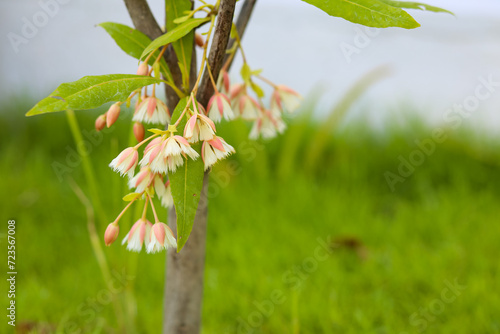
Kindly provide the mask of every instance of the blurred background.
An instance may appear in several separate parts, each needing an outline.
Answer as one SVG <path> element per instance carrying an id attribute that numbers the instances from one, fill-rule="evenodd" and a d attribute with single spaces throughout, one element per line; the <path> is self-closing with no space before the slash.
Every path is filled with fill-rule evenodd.
<path id="1" fill-rule="evenodd" d="M 423 27 L 410 31 L 399 29 L 368 29 L 327 15 L 302 1 L 266 0 L 258 3 L 243 41 L 251 68 L 263 68 L 266 77 L 294 88 L 305 97 L 301 110 L 287 119 L 288 130 L 275 140 L 254 142 L 248 140 L 249 124 L 237 122 L 219 127 L 222 135 L 239 153 L 214 168 L 211 181 L 203 321 L 203 333 L 500 333 L 498 262 L 498 222 L 500 143 L 497 132 L 500 124 L 500 2 L 493 0 L 464 1 L 428 0 L 430 4 L 448 9 L 456 15 L 409 11 Z M 66 0 L 47 10 L 49 1 L 0 1 L 2 47 L 0 53 L 0 155 L 2 220 L 17 219 L 17 333 L 158 333 L 161 325 L 165 254 L 132 254 L 117 244 L 103 250 L 107 265 L 96 260 L 95 250 L 109 221 L 122 209 L 126 183 L 106 166 L 131 141 L 130 110 L 122 113 L 123 122 L 99 135 L 92 130 L 95 118 L 106 109 L 75 112 L 86 147 L 86 155 L 79 154 L 67 121 L 74 119 L 64 113 L 25 118 L 24 113 L 63 82 L 74 81 L 87 74 L 134 73 L 138 62 L 123 53 L 97 24 L 108 21 L 132 25 L 122 1 Z M 164 19 L 162 1 L 149 1 L 160 22 Z M 99 199 L 99 207 L 90 208 L 84 200 L 94 193 Z M 133 214 L 126 214 L 121 235 L 133 221 Z M 236 81 L 241 60 L 237 58 L 231 75 Z M 5 249 L 6 228 L 0 230 L 1 249 Z M 92 174 L 97 188 L 87 181 Z"/>

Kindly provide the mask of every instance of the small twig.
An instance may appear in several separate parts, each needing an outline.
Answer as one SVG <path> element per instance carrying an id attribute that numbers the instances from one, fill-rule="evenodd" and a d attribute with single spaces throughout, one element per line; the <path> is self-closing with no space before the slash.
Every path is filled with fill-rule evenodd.
<path id="1" fill-rule="evenodd" d="M 246 0 L 242 6 L 241 10 L 236 21 L 236 29 L 241 40 L 246 29 L 247 25 L 249 21 L 257 0 Z M 230 59 L 228 58 L 232 55 L 226 55 L 224 61 L 224 62 L 228 62 L 228 70 L 231 65 L 234 58 Z M 236 40 L 231 39 L 227 47 L 228 50 L 232 48 Z"/>
<path id="2" fill-rule="evenodd" d="M 154 17 L 146 0 L 124 0 L 126 6 L 135 28 L 143 33 L 153 40 L 164 34 Z M 182 75 L 178 63 L 177 57 L 171 45 L 169 45 L 165 53 L 164 57 L 171 72 L 173 81 L 175 85 L 180 86 L 182 82 Z M 169 109 L 173 110 L 177 104 L 179 100 L 177 93 L 170 87 L 166 86 L 167 105 Z"/>
<path id="3" fill-rule="evenodd" d="M 112 279 L 109 266 L 107 262 L 98 236 L 96 230 L 94 209 L 89 199 L 85 195 L 81 189 L 72 178 L 68 177 L 67 180 L 70 186 L 86 210 L 87 220 L 87 227 L 92 247 L 102 274 L 106 285 L 110 291 L 113 291 Z M 118 324 L 124 331 L 123 325 L 124 315 L 120 303 L 114 296 L 112 299 Z"/>
<path id="4" fill-rule="evenodd" d="M 231 30 L 235 7 L 236 0 L 221 0 L 215 31 L 208 59 L 208 64 L 211 69 L 214 76 L 214 80 L 216 81 L 223 64 L 225 53 L 227 48 Z M 206 106 L 210 98 L 214 92 L 207 69 L 206 68 L 199 86 L 197 97 L 197 100 L 204 106 Z"/>

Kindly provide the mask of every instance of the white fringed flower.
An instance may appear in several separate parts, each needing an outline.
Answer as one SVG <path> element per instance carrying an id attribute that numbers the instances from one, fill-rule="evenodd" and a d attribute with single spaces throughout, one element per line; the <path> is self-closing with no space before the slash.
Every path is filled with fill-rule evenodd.
<path id="1" fill-rule="evenodd" d="M 132 177 L 136 166 L 138 161 L 138 153 L 136 149 L 132 147 L 129 147 L 121 152 L 115 159 L 113 159 L 109 165 L 113 170 L 119 172 L 122 176 L 126 174 L 130 177 Z"/>
<path id="2" fill-rule="evenodd" d="M 186 124 L 184 131 L 184 138 L 186 138 L 189 143 L 195 143 L 201 140 L 210 140 L 214 138 L 216 130 L 214 122 L 206 116 L 201 114 L 193 114 L 189 119 Z"/>
<path id="3" fill-rule="evenodd" d="M 170 208 L 174 206 L 173 197 L 171 191 L 170 182 L 168 179 L 166 183 L 163 182 L 163 177 L 159 174 L 157 174 L 154 179 L 154 186 L 156 195 L 157 195 L 161 202 L 162 206 L 166 208 Z"/>
<path id="4" fill-rule="evenodd" d="M 131 251 L 138 252 L 142 249 L 143 243 L 146 249 L 147 249 L 149 245 L 150 241 L 150 237 L 152 224 L 147 220 L 141 218 L 134 224 L 129 232 L 122 241 L 122 245 L 127 243 L 127 249 Z"/>
<path id="5" fill-rule="evenodd" d="M 276 137 L 278 133 L 282 133 L 286 129 L 286 125 L 283 120 L 279 117 L 274 117 L 270 111 L 266 111 L 262 113 L 260 118 L 255 121 L 249 135 L 249 138 L 255 140 L 260 136 L 265 139 L 268 139 Z"/>
<path id="6" fill-rule="evenodd" d="M 130 189 L 134 189 L 135 187 L 135 192 L 137 193 L 141 193 L 145 191 L 151 184 L 155 175 L 151 170 L 149 167 L 143 167 L 134 177 L 130 179 L 128 184 Z"/>
<path id="7" fill-rule="evenodd" d="M 233 109 L 242 119 L 247 120 L 254 120 L 258 118 L 259 106 L 258 102 L 248 95 L 243 95 L 232 105 Z"/>
<path id="8" fill-rule="evenodd" d="M 149 245 L 147 247 L 147 253 L 155 253 L 163 250 L 164 249 L 173 248 L 177 248 L 177 243 L 172 231 L 166 224 L 160 222 L 156 222 L 151 229 L 151 233 Z"/>
<path id="9" fill-rule="evenodd" d="M 147 97 L 137 106 L 132 120 L 137 122 L 155 124 L 161 124 L 165 125 L 170 121 L 170 117 L 167 106 L 159 99 L 153 96 L 154 97 Z"/>
<path id="10" fill-rule="evenodd" d="M 145 149 L 144 156 L 140 163 L 141 167 L 150 167 L 153 172 L 164 174 L 168 172 L 168 171 L 175 172 L 177 168 L 184 164 L 184 157 L 188 156 L 195 161 L 200 155 L 193 149 L 185 138 L 177 135 L 173 135 L 167 138 L 163 137 L 154 139 Z"/>
<path id="11" fill-rule="evenodd" d="M 230 102 L 229 98 L 225 95 L 221 93 L 215 93 L 209 101 L 207 108 L 209 117 L 215 122 L 220 122 L 222 118 L 226 119 L 228 121 L 234 119 L 234 115 Z"/>
<path id="12" fill-rule="evenodd" d="M 271 109 L 274 113 L 277 111 L 293 113 L 300 105 L 301 100 L 301 96 L 296 92 L 288 87 L 283 85 L 276 86 L 276 88 L 271 97 Z"/>
<path id="13" fill-rule="evenodd" d="M 225 142 L 224 139 L 220 137 L 216 137 L 215 139 L 208 141 L 204 141 L 202 147 L 202 158 L 204 162 L 205 171 L 213 165 L 219 160 L 225 159 L 226 157 L 235 152 L 234 148 L 230 145 Z"/>

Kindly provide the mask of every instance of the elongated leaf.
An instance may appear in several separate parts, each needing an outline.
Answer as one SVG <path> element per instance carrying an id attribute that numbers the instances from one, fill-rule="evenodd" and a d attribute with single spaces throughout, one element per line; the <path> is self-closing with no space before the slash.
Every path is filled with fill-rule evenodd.
<path id="1" fill-rule="evenodd" d="M 412 9 L 429 11 L 439 13 L 447 13 L 453 15 L 454 15 L 452 12 L 445 9 L 433 6 L 428 5 L 423 3 L 415 2 L 398 1 L 388 0 L 379 0 L 389 5 L 394 7 Z"/>
<path id="2" fill-rule="evenodd" d="M 204 23 L 209 21 L 211 18 L 198 18 L 196 19 L 190 19 L 179 25 L 165 34 L 159 37 L 149 44 L 141 55 L 140 59 L 142 59 L 148 55 L 153 51 L 163 46 L 174 42 L 187 35 L 191 31 L 195 28 Z"/>
<path id="3" fill-rule="evenodd" d="M 203 184 L 204 170 L 204 165 L 201 156 L 196 160 L 188 158 L 185 160 L 184 165 L 177 169 L 175 173 L 168 172 L 176 212 L 177 220 L 177 251 L 181 250 L 185 244 L 192 230 Z M 176 107 L 172 116 L 172 124 L 176 121 L 186 106 L 187 98 L 183 98 Z M 183 118 L 177 128 L 181 133 L 186 123 L 186 120 Z M 191 146 L 199 153 L 201 152 L 201 143 L 196 143 Z"/>
<path id="4" fill-rule="evenodd" d="M 105 22 L 97 25 L 103 28 L 114 40 L 123 51 L 129 55 L 139 60 L 145 48 L 151 43 L 151 39 L 138 30 L 122 24 L 110 22 Z M 160 70 L 166 77 L 171 78 L 171 73 L 163 57 L 160 61 Z M 153 57 L 152 56 L 148 62 L 151 66 L 159 54 L 158 50 Z"/>
<path id="5" fill-rule="evenodd" d="M 377 0 L 302 0 L 324 11 L 329 15 L 343 18 L 349 21 L 371 27 L 383 28 L 390 27 L 399 27 L 409 29 L 416 28 L 420 26 L 408 13 L 401 9 L 389 5 Z"/>
<path id="6" fill-rule="evenodd" d="M 129 202 L 135 200 L 142 195 L 140 193 L 136 193 L 132 192 L 133 193 L 130 193 L 126 195 L 121 199 L 124 201 L 125 201 Z"/>
<path id="7" fill-rule="evenodd" d="M 192 30 L 185 35 L 185 36 L 174 42 L 171 43 L 177 56 L 181 69 L 181 73 L 187 73 L 187 76 L 183 74 L 183 85 L 185 90 L 189 90 L 189 77 L 192 55 L 194 39 L 194 31 Z M 175 29 L 179 25 L 174 22 L 177 18 L 185 16 L 184 12 L 191 10 L 192 5 L 191 0 L 165 0 L 166 18 L 166 24 L 167 32 Z M 185 20 L 181 22 L 181 24 L 188 20 Z"/>
<path id="8" fill-rule="evenodd" d="M 110 74 L 112 75 L 88 76 L 84 77 L 74 82 L 66 83 L 62 84 L 46 98 L 37 103 L 25 116 L 29 116 L 46 113 L 61 111 L 69 109 L 76 110 L 97 108 L 105 103 L 123 101 L 136 89 L 153 84 L 165 81 L 157 79 L 151 77 L 125 74 Z"/>

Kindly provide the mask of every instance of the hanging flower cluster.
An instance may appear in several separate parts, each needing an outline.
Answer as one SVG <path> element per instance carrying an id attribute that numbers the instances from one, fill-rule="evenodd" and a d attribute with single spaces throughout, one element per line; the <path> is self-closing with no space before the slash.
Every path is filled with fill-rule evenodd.
<path id="1" fill-rule="evenodd" d="M 118 237 L 119 231 L 118 222 L 131 205 L 140 198 L 145 199 L 143 213 L 124 238 L 121 244 L 127 244 L 127 250 L 139 252 L 144 247 L 148 253 L 154 253 L 177 245 L 176 239 L 172 230 L 158 219 L 153 199 L 156 198 L 164 208 L 173 207 L 174 203 L 168 173 L 174 173 L 189 160 L 202 159 L 205 172 L 216 163 L 235 153 L 235 149 L 217 134 L 216 123 L 234 120 L 238 118 L 252 122 L 249 138 L 253 139 L 274 137 L 285 130 L 286 126 L 283 120 L 283 112 L 293 113 L 297 108 L 301 98 L 298 93 L 285 86 L 275 84 L 261 76 L 261 71 L 252 71 L 248 65 L 238 37 L 234 36 L 237 41 L 221 71 L 216 82 L 206 60 L 206 50 L 208 43 L 204 42 L 202 37 L 197 34 L 198 45 L 203 47 L 202 67 L 208 72 L 214 92 L 205 107 L 195 99 L 200 76 L 190 94 L 187 103 L 179 117 L 172 122 L 172 115 L 163 101 L 156 97 L 154 84 L 150 96 L 146 87 L 135 91 L 127 100 L 113 104 L 107 112 L 97 118 L 95 125 L 97 130 L 112 126 L 118 119 L 122 103 L 130 106 L 132 97 L 137 96 L 133 118 L 133 132 L 139 144 L 122 151 L 109 165 L 115 171 L 128 178 L 128 185 L 134 191 L 123 199 L 130 202 L 107 228 L 104 237 L 106 246 L 112 244 Z M 227 69 L 237 50 L 241 50 L 244 62 L 241 72 L 243 82 L 231 85 Z M 141 63 L 137 71 L 137 75 L 160 77 L 159 61 L 166 49 L 165 45 L 151 67 L 147 65 L 153 52 Z M 263 102 L 264 91 L 254 80 L 258 79 L 270 85 L 273 89 L 268 108 Z M 163 129 L 153 128 L 147 130 L 153 134 L 145 139 L 145 125 L 161 125 Z M 154 224 L 147 220 L 147 214 L 149 205 L 154 216 Z M 207 34 L 209 39 L 214 20 Z M 192 145 L 201 142 L 197 150 Z"/>

